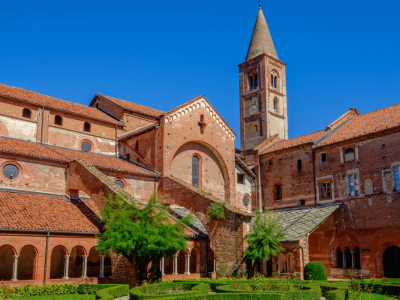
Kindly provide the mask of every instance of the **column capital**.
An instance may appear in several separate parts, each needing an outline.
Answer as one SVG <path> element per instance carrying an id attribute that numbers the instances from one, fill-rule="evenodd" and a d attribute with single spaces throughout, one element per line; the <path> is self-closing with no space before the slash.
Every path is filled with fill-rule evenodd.
<path id="1" fill-rule="evenodd" d="M 18 259 L 19 255 L 14 255 L 12 256 L 16 259 Z"/>
<path id="2" fill-rule="evenodd" d="M 71 256 L 69 255 L 64 255 L 64 258 L 69 258 Z"/>
<path id="3" fill-rule="evenodd" d="M 185 255 L 185 257 L 190 257 L 192 255 L 187 254 L 189 255 Z"/>
<path id="4" fill-rule="evenodd" d="M 86 258 L 90 257 L 88 256 L 90 255 L 84 255 L 81 257 Z"/>

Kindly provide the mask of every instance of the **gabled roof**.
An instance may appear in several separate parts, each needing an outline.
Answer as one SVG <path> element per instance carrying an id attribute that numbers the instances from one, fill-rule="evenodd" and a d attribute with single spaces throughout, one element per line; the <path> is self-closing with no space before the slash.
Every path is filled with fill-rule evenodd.
<path id="1" fill-rule="evenodd" d="M 252 36 L 246 59 L 246 61 L 250 60 L 262 54 L 268 54 L 274 58 L 278 59 L 278 57 L 271 35 L 263 12 L 260 7 L 255 25 Z"/>
<path id="2" fill-rule="evenodd" d="M 181 206 L 177 205 L 170 205 L 170 213 L 173 215 L 178 217 L 179 219 L 187 216 L 188 215 L 192 215 L 193 221 L 190 227 L 193 230 L 200 236 L 207 237 L 208 235 L 206 230 L 204 226 L 201 222 L 192 212 L 185 208 Z"/>
<path id="3" fill-rule="evenodd" d="M 96 97 L 97 96 L 101 98 L 105 99 L 109 101 L 126 110 L 141 114 L 152 117 L 156 118 L 163 114 L 163 111 L 162 111 L 148 107 L 131 102 L 104 95 L 97 93 L 92 101 L 90 105 L 92 105 L 93 104 Z"/>
<path id="4" fill-rule="evenodd" d="M 337 129 L 337 131 L 318 145 L 318 147 L 324 146 L 348 140 L 375 133 L 400 127 L 400 104 L 396 104 L 388 107 L 377 110 L 361 115 L 357 115 L 350 119 L 346 124 L 341 127 Z"/>
<path id="5" fill-rule="evenodd" d="M 236 135 L 235 133 L 217 111 L 203 95 L 194 98 L 189 101 L 182 104 L 178 106 L 163 114 L 165 117 L 165 122 L 169 122 L 169 121 L 173 122 L 173 120 L 190 112 L 191 111 L 201 107 L 205 108 L 218 125 L 222 128 L 231 139 L 234 140 Z"/>
<path id="6" fill-rule="evenodd" d="M 66 101 L 34 92 L 19 88 L 0 84 L 0 96 L 17 100 L 57 110 L 98 120 L 114 124 L 122 124 L 113 118 L 95 108 L 89 107 L 79 104 Z"/>
<path id="7" fill-rule="evenodd" d="M 255 148 L 253 149 L 256 151 L 262 151 L 267 148 L 279 141 L 281 140 L 279 136 L 279 134 L 274 134 L 276 135 L 271 136 L 266 139 Z"/>
<path id="8" fill-rule="evenodd" d="M 33 230 L 59 231 L 70 232 L 99 233 L 102 227 L 99 219 L 93 211 L 81 201 L 77 202 L 70 202 L 63 196 L 37 194 L 31 193 L 4 191 L 0 191 L 0 209 L 2 213 L 0 215 L 0 229 Z"/>

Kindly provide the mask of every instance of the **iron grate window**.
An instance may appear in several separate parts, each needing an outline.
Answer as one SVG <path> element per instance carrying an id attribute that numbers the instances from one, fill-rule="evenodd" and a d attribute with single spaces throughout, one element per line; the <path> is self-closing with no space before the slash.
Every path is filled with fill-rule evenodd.
<path id="1" fill-rule="evenodd" d="M 2 170 L 4 177 L 10 180 L 15 179 L 19 176 L 20 171 L 19 170 L 16 166 L 12 164 L 7 164 L 9 165 L 4 166 L 3 170 Z"/>
<path id="2" fill-rule="evenodd" d="M 122 181 L 118 180 L 117 180 L 113 182 L 121 188 L 124 189 L 124 185 Z"/>
<path id="3" fill-rule="evenodd" d="M 246 206 L 250 205 L 249 204 L 249 199 L 246 195 L 243 199 L 243 204 Z"/>
<path id="4" fill-rule="evenodd" d="M 87 142 L 83 142 L 81 145 L 81 149 L 83 152 L 87 152 L 87 153 L 91 152 L 92 148 L 90 144 Z"/>

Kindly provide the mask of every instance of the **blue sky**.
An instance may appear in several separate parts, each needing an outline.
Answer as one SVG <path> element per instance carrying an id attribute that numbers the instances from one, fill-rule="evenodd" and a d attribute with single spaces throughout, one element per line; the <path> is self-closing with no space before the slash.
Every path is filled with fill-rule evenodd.
<path id="1" fill-rule="evenodd" d="M 0 83 L 23 88 L 59 98 L 87 105 L 97 92 L 145 105 L 162 110 L 168 110 L 203 93 L 238 135 L 236 146 L 239 147 L 239 112 L 238 67 L 245 59 L 258 9 L 258 0 L 180 1 L 81 1 L 15 1 L 1 1 L 0 36 Z M 289 134 L 291 138 L 324 128 L 351 107 L 356 107 L 361 114 L 400 102 L 400 23 L 399 19 L 400 1 L 396 0 L 339 0 L 333 1 L 263 0 L 263 9 L 280 59 L 287 64 L 287 82 Z"/>

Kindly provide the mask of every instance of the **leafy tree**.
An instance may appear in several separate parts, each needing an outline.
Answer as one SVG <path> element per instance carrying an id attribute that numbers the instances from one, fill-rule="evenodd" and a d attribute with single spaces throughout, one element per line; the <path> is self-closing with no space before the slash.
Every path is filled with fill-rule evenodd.
<path id="1" fill-rule="evenodd" d="M 280 240 L 284 237 L 283 228 L 279 225 L 277 217 L 271 212 L 267 211 L 263 213 L 257 210 L 256 209 L 255 216 L 251 223 L 249 232 L 244 239 L 248 242 L 248 247 L 245 252 L 245 258 L 247 265 L 248 276 L 251 277 L 255 275 L 255 269 L 258 263 L 264 260 L 269 260 L 273 256 L 278 255 L 283 249 L 280 245 Z"/>
<path id="2" fill-rule="evenodd" d="M 190 215 L 179 220 L 173 221 L 167 214 L 168 208 L 161 205 L 162 198 L 158 198 L 153 194 L 146 205 L 142 205 L 131 200 L 127 194 L 114 195 L 110 194 L 105 200 L 105 206 L 101 209 L 102 221 L 104 224 L 104 231 L 98 237 L 98 244 L 97 249 L 100 253 L 107 254 L 115 253 L 123 255 L 128 261 L 134 265 L 138 283 L 141 284 L 145 282 L 151 283 L 160 280 L 161 274 L 158 265 L 162 257 L 167 257 L 176 254 L 178 250 L 187 249 L 187 237 L 184 231 L 184 224 L 189 225 L 193 217 Z M 153 267 L 149 269 L 150 262 Z"/>

